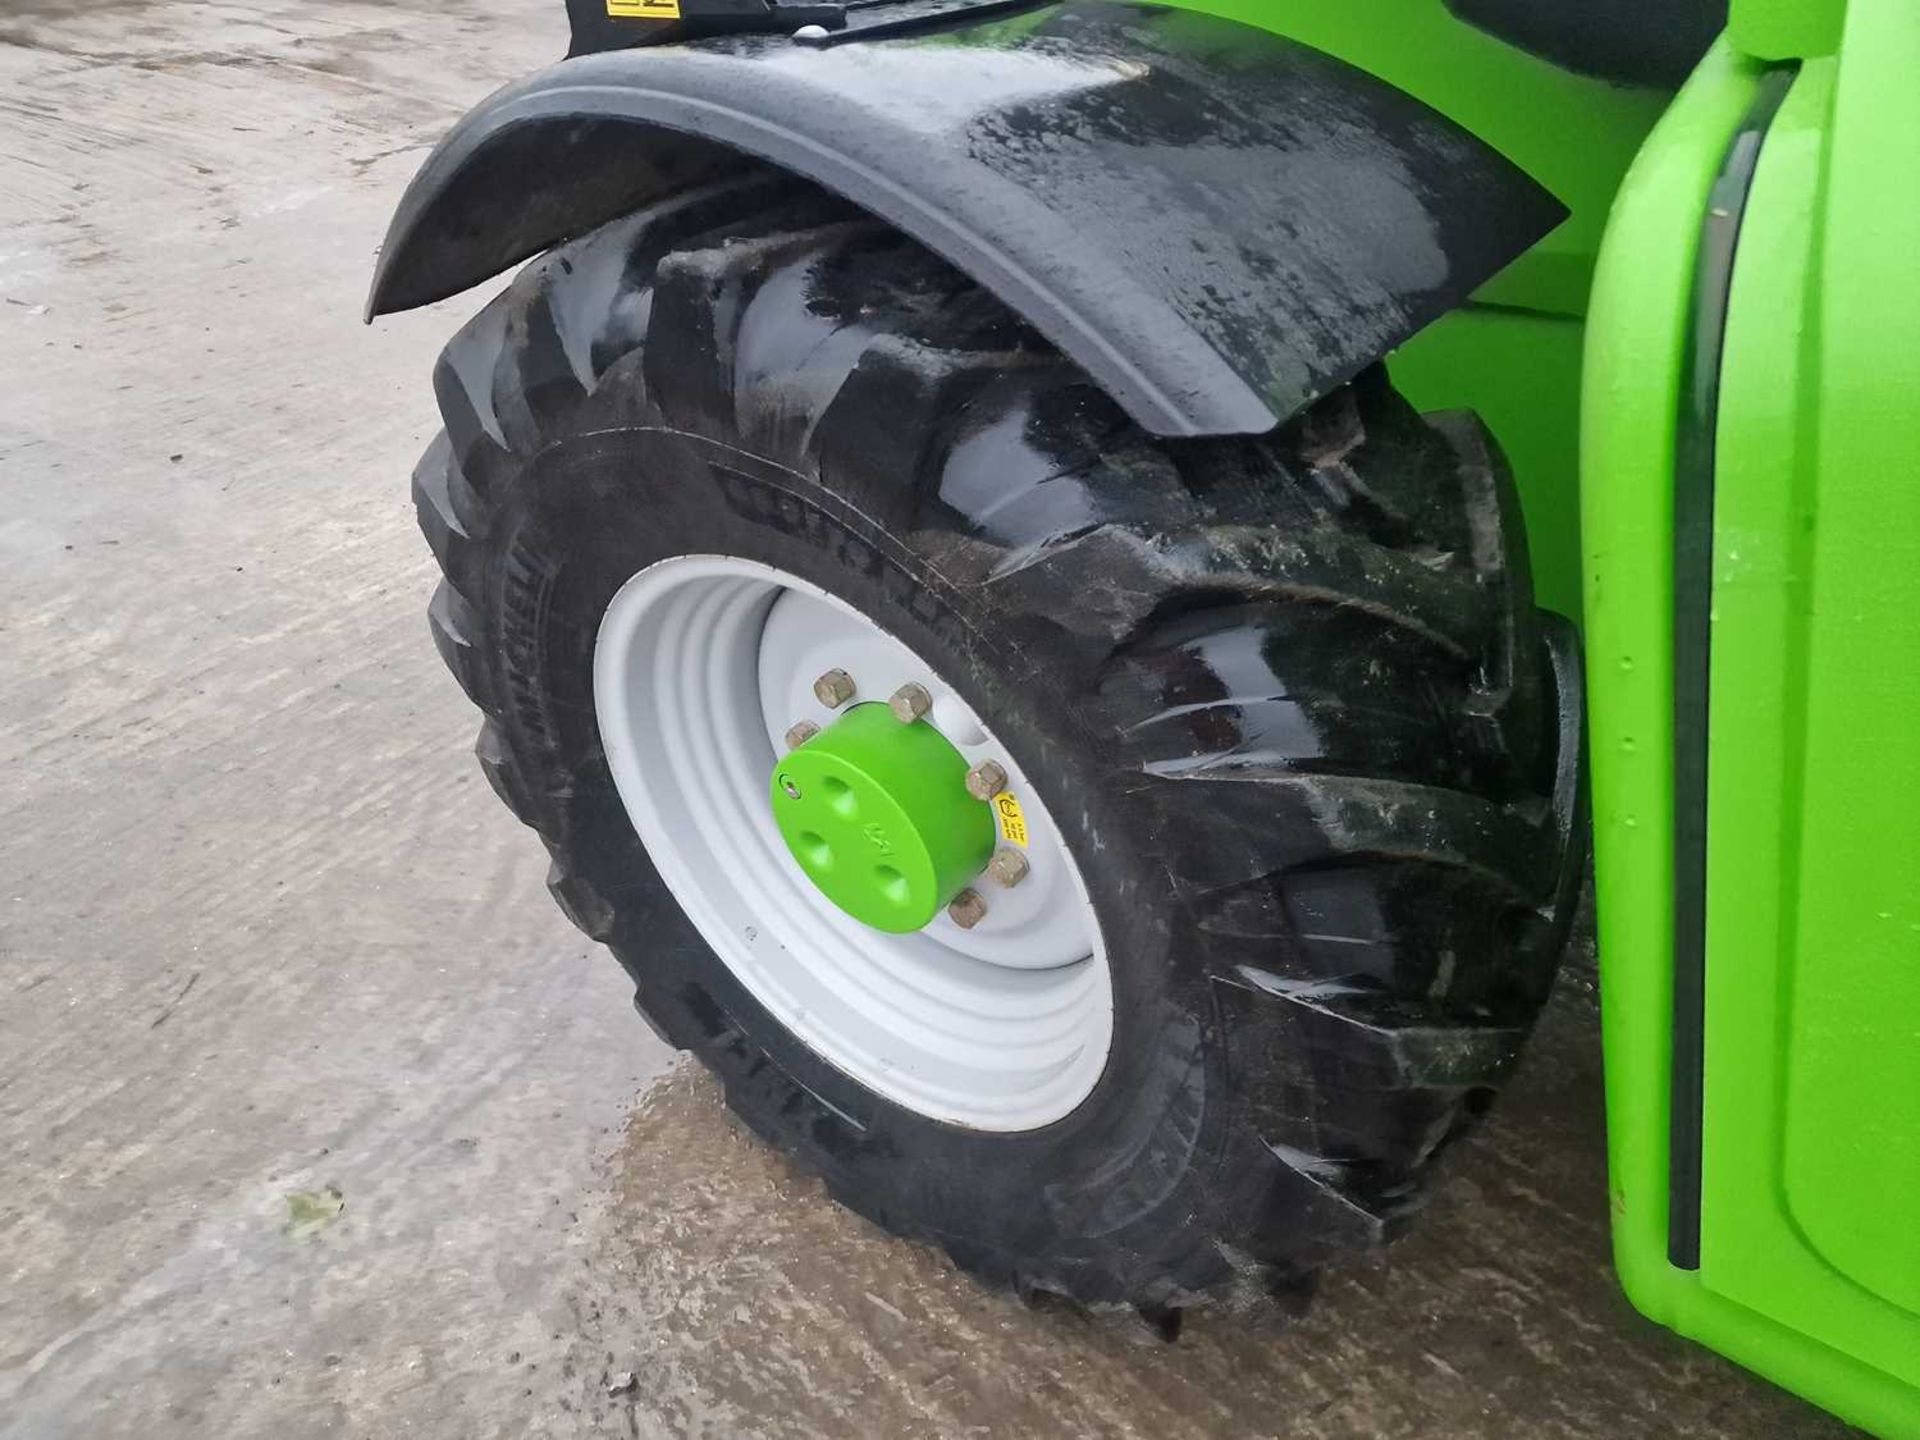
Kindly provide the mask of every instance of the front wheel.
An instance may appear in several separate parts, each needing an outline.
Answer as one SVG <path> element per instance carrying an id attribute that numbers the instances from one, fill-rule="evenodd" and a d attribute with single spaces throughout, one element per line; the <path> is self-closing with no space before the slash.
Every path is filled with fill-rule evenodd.
<path id="1" fill-rule="evenodd" d="M 913 243 L 822 195 L 761 175 L 687 195 L 599 230 L 537 262 L 447 346 L 436 381 L 447 426 L 415 476 L 420 519 L 447 575 L 431 607 L 436 642 L 485 717 L 478 750 L 496 790 L 548 844 L 559 903 L 634 976 L 639 1009 L 670 1042 L 698 1054 L 757 1133 L 822 1173 L 836 1197 L 891 1230 L 933 1241 L 987 1281 L 1172 1316 L 1238 1274 L 1296 1293 L 1325 1260 L 1397 1233 L 1436 1154 L 1478 1113 L 1510 1067 L 1553 975 L 1575 870 L 1570 675 L 1533 611 L 1510 483 L 1471 419 L 1422 420 L 1373 371 L 1261 440 L 1156 442 L 990 297 Z"/>

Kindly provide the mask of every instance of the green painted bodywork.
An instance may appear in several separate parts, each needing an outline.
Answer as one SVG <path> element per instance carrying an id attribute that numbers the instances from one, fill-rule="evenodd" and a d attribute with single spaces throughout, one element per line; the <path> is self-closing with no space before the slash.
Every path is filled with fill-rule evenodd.
<path id="1" fill-rule="evenodd" d="M 1832 56 L 1839 45 L 1846 11 L 1846 0 L 1741 0 L 1730 9 L 1728 39 L 1735 51 L 1754 59 L 1776 61 Z"/>
<path id="2" fill-rule="evenodd" d="M 772 776 L 770 794 L 775 823 L 797 863 L 822 893 L 852 918 L 887 933 L 909 933 L 922 929 L 978 874 L 992 856 L 996 828 L 989 808 L 966 791 L 967 762 L 937 729 L 921 720 L 902 724 L 885 704 L 858 704 L 780 760 Z"/>
<path id="3" fill-rule="evenodd" d="M 1697 1271 L 1668 1263 L 1668 1145 L 1673 947 L 1672 513 L 1675 452 L 1697 242 L 1709 187 L 1764 68 L 1723 43 L 1663 118 L 1625 184 L 1606 242 L 1589 314 L 1583 444 L 1591 742 L 1616 1262 L 1637 1306 L 1882 1435 L 1920 1436 L 1920 991 L 1920 894 L 1914 882 L 1920 808 L 1920 490 L 1912 483 L 1920 447 L 1920 240 L 1920 15 L 1902 0 L 1853 0 L 1836 58 L 1812 26 L 1797 75 L 1761 149 L 1733 268 L 1717 421 L 1710 673 L 1701 1256 Z"/>

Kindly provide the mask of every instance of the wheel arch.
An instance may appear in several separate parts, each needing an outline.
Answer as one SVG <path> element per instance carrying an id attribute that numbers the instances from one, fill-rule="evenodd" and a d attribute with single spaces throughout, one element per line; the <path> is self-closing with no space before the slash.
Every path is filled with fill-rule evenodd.
<path id="1" fill-rule="evenodd" d="M 753 161 L 822 185 L 901 230 L 983 284 L 1080 365 L 1148 431 L 1166 436 L 1264 433 L 1449 310 L 1558 223 L 1566 212 L 1550 195 L 1492 149 L 1410 95 L 1307 46 L 1237 23 L 1195 14 L 1070 0 L 1009 20 L 985 20 L 907 36 L 815 44 L 757 35 L 576 57 L 499 92 L 468 114 L 431 154 L 403 198 L 383 248 L 368 305 L 368 318 L 442 299 L 620 214 Z"/>

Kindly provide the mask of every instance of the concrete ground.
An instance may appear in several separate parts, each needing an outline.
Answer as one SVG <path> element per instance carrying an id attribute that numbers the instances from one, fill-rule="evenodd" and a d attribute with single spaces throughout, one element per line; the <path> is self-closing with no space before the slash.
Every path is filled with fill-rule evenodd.
<path id="1" fill-rule="evenodd" d="M 422 613 L 432 579 L 403 483 L 434 422 L 427 368 L 466 302 L 361 328 L 356 314 L 387 213 L 431 138 L 490 87 L 559 53 L 560 0 L 121 0 L 10 0 L 0 22 L 0 1430 L 14 1437 L 653 1435 L 775 1436 L 1828 1437 L 1841 1428 L 1773 1388 L 1635 1318 L 1610 1280 L 1592 964 L 1576 965 L 1497 1120 L 1457 1154 L 1423 1227 L 1383 1266 L 1334 1277 L 1313 1315 L 1284 1336 L 1202 1316 L 1170 1347 L 1130 1319 L 1033 1310 L 976 1290 L 936 1257 L 867 1229 L 731 1127 L 711 1085 L 672 1058 L 630 1014 L 621 977 L 549 905 L 540 848 L 494 801 L 465 750 L 475 721 L 433 654 Z"/>

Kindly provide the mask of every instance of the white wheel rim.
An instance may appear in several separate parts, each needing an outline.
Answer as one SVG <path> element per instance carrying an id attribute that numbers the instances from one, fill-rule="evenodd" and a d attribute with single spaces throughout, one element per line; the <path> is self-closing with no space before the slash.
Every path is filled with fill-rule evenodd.
<path id="1" fill-rule="evenodd" d="M 760 1004 L 818 1055 L 862 1085 L 924 1116 L 977 1129 L 1004 1132 L 1035 1129 L 1065 1117 L 1091 1093 L 1106 1063 L 1112 1031 L 1112 992 L 1104 944 L 1079 867 L 1026 774 L 957 693 L 905 645 L 849 605 L 806 581 L 749 559 L 702 555 L 663 560 L 639 572 L 616 594 L 598 628 L 593 690 L 601 739 L 622 801 L 660 876 L 712 949 Z M 792 859 L 775 825 L 766 792 L 787 729 L 802 719 L 826 727 L 838 716 L 813 695 L 814 678 L 836 666 L 855 678 L 857 703 L 881 700 L 912 679 L 936 697 L 929 721 L 972 763 L 993 758 L 1005 768 L 1028 832 L 1029 875 L 1012 889 L 978 881 L 988 916 L 969 931 L 941 915 L 920 932 L 893 936 L 864 926 L 827 900 Z"/>

